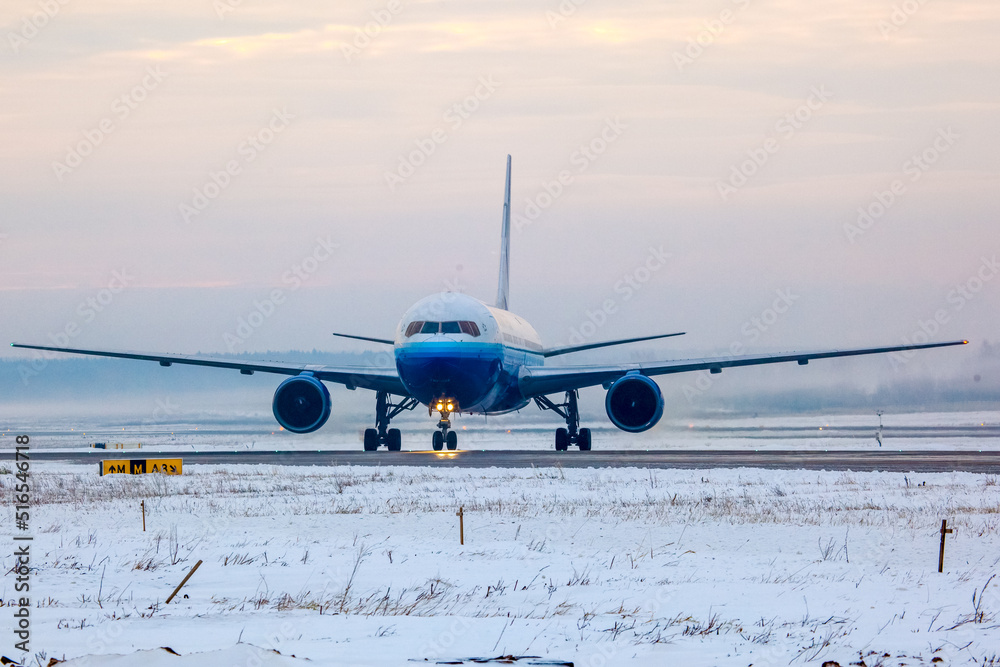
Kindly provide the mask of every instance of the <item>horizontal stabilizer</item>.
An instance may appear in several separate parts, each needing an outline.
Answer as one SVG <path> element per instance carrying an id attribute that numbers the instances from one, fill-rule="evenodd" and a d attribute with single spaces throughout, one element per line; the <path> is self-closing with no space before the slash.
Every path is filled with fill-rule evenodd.
<path id="1" fill-rule="evenodd" d="M 334 337 L 335 336 L 366 341 L 379 343 L 381 344 L 394 345 L 394 341 L 392 340 L 369 337 L 354 335 L 345 334 L 333 332 Z"/>
<path id="2" fill-rule="evenodd" d="M 556 356 L 586 350 L 604 347 L 620 345 L 630 343 L 684 335 L 687 332 L 679 332 L 675 333 L 657 335 L 601 342 L 569 347 L 551 349 L 543 352 L 544 357 Z"/>

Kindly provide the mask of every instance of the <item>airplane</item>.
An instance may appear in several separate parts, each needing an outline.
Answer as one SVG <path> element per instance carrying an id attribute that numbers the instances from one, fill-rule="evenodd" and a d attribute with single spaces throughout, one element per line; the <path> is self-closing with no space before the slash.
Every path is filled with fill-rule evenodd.
<path id="1" fill-rule="evenodd" d="M 601 385 L 606 390 L 605 407 L 610 421 L 623 432 L 640 433 L 655 426 L 664 412 L 664 399 L 653 376 L 705 370 L 715 374 L 726 368 L 787 362 L 805 365 L 812 360 L 935 348 L 967 344 L 968 340 L 880 347 L 596 365 L 545 366 L 546 359 L 581 351 L 678 336 L 684 332 L 644 336 L 557 348 L 545 348 L 533 326 L 509 310 L 511 156 L 507 157 L 503 210 L 498 291 L 494 306 L 459 292 L 442 292 L 417 301 L 401 318 L 393 339 L 337 333 L 333 335 L 394 347 L 395 367 L 339 366 L 228 360 L 194 356 L 89 350 L 12 343 L 12 347 L 74 354 L 154 361 L 165 367 L 180 364 L 239 370 L 241 374 L 268 373 L 290 376 L 278 385 L 271 404 L 275 420 L 286 430 L 299 435 L 319 430 L 331 416 L 332 400 L 324 381 L 376 392 L 375 427 L 364 430 L 363 450 L 376 451 L 383 445 L 390 451 L 401 451 L 401 432 L 389 425 L 397 415 L 421 405 L 440 416 L 432 438 L 433 450 L 457 450 L 458 438 L 449 418 L 454 414 L 503 414 L 521 409 L 533 401 L 541 410 L 551 410 L 567 423 L 555 431 L 555 450 L 564 452 L 572 445 L 585 452 L 592 449 L 591 429 L 580 427 L 578 399 L 579 389 Z"/>

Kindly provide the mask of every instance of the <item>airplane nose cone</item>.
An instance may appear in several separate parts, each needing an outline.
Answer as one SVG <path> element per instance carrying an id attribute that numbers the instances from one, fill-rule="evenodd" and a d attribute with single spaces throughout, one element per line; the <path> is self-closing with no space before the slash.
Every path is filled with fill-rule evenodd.
<path id="1" fill-rule="evenodd" d="M 501 365 L 499 358 L 491 354 L 463 355 L 440 352 L 425 352 L 411 353 L 401 352 L 397 357 L 397 369 L 403 383 L 411 394 L 421 402 L 428 403 L 440 397 L 455 399 L 460 407 L 470 407 L 479 403 L 485 396 L 500 373 Z"/>

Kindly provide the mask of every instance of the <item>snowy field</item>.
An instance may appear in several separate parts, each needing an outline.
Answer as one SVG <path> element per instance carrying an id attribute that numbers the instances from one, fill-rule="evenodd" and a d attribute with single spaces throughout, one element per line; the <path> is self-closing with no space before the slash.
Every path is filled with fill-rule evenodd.
<path id="1" fill-rule="evenodd" d="M 970 473 L 919 474 L 738 470 L 534 469 L 317 468 L 189 465 L 180 477 L 97 476 L 93 466 L 35 462 L 32 469 L 32 651 L 24 664 L 46 665 L 51 657 L 70 659 L 66 666 L 402 665 L 505 655 L 530 656 L 582 665 L 820 665 L 826 660 L 864 665 L 1000 664 L 1000 578 L 990 578 L 1000 570 L 1000 480 Z M 936 572 L 941 519 L 957 529 L 949 536 L 944 573 Z M 13 599 L 13 556 L 4 555 L 3 604 Z M 204 562 L 171 605 L 164 599 L 199 559 Z M 16 479 L 5 461 L 1 492 L 10 499 Z M 464 511 L 465 545 L 459 545 L 458 508 Z M 142 530 L 140 500 L 146 503 L 146 532 Z"/>

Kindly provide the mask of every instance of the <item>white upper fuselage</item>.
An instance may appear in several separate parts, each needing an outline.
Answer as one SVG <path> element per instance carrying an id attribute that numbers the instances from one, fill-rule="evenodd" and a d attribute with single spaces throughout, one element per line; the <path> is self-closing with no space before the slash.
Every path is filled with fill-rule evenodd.
<path id="1" fill-rule="evenodd" d="M 394 343 L 397 369 L 404 385 L 413 397 L 425 404 L 444 399 L 455 401 L 459 412 L 490 413 L 504 412 L 523 407 L 527 402 L 518 389 L 517 378 L 521 367 L 541 365 L 544 360 L 540 338 L 530 324 L 510 312 L 489 306 L 475 298 L 460 293 L 446 292 L 429 296 L 413 305 L 404 315 L 397 329 Z"/>

